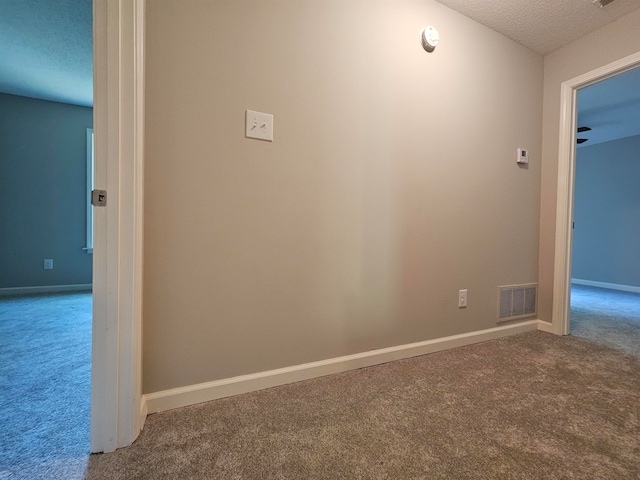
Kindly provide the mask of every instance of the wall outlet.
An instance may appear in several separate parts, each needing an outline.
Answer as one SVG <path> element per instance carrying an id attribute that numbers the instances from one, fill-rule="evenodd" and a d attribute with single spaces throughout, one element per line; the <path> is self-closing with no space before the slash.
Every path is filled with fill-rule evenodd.
<path id="1" fill-rule="evenodd" d="M 44 264 L 43 268 L 46 270 L 53 270 L 53 259 L 44 259 Z"/>
<path id="2" fill-rule="evenodd" d="M 463 308 L 467 307 L 468 293 L 467 289 L 463 289 L 465 290 L 459 290 L 458 306 L 459 308 Z"/>

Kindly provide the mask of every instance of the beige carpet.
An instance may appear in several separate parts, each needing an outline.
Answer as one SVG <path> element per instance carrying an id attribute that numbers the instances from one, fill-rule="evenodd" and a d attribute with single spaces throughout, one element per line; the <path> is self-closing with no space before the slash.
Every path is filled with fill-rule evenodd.
<path id="1" fill-rule="evenodd" d="M 522 479 L 640 479 L 640 364 L 638 358 L 581 339 L 534 332 L 435 354 L 303 382 L 149 416 L 140 438 L 131 447 L 90 458 L 86 479 Z"/>

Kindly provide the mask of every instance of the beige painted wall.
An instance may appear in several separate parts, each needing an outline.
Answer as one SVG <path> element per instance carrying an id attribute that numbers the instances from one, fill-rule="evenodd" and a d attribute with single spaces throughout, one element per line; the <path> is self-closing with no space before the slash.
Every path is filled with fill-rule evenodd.
<path id="1" fill-rule="evenodd" d="M 144 393 L 152 392 L 376 349 L 496 327 L 496 286 L 537 281 L 543 66 L 543 57 L 437 3 L 429 1 L 156 0 L 148 3 L 147 21 L 144 320 Z M 268 143 L 244 138 L 244 113 L 247 108 L 275 115 L 275 142 Z M 435 25 L 442 39 L 434 54 L 424 52 L 418 38 L 426 23 Z M 528 147 L 532 161 L 528 169 L 516 166 L 516 147 Z M 457 309 L 458 289 L 469 289 L 469 308 Z"/>
<path id="2" fill-rule="evenodd" d="M 555 231 L 560 115 L 560 89 L 562 83 L 597 69 L 622 58 L 640 51 L 640 9 L 612 23 L 544 57 L 544 87 L 541 201 L 539 289 L 538 318 L 548 321 L 552 321 L 553 279 L 555 244 Z"/>

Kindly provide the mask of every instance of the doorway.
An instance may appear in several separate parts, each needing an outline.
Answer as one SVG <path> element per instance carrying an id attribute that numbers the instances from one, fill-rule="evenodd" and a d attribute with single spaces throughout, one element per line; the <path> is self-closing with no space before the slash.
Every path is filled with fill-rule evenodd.
<path id="1" fill-rule="evenodd" d="M 570 333 L 632 354 L 640 355 L 640 283 L 640 251 L 636 248 L 640 237 L 640 192 L 635 181 L 640 175 L 640 159 L 636 156 L 640 148 L 640 66 L 579 89 L 577 93 L 577 135 L 575 164 L 570 322 Z"/>
<path id="2" fill-rule="evenodd" d="M 110 0 L 88 0 L 93 7 L 94 53 L 94 118 L 96 165 L 96 188 L 108 190 L 108 206 L 95 211 L 93 270 L 93 332 L 91 414 L 91 452 L 109 451 L 131 444 L 141 430 L 146 414 L 141 392 L 142 249 L 144 109 L 144 36 L 145 0 L 114 2 Z"/>
<path id="3" fill-rule="evenodd" d="M 564 335 L 569 334 L 570 326 L 570 310 L 573 240 L 573 217 L 576 163 L 576 146 L 578 125 L 577 116 L 577 104 L 576 100 L 579 90 L 633 69 L 640 66 L 640 53 L 625 58 L 565 82 L 561 86 L 561 118 L 560 141 L 558 164 L 558 185 L 554 271 L 553 310 L 553 323 L 552 328 L 554 333 Z"/>
<path id="4" fill-rule="evenodd" d="M 0 181 L 0 252 L 0 375 L 2 379 L 0 445 L 0 478 L 42 478 L 46 476 L 71 478 L 84 470 L 82 463 L 89 453 L 92 321 L 92 255 L 88 254 L 86 214 L 90 208 L 86 203 L 86 130 L 93 125 L 92 92 L 92 2 L 88 1 L 50 5 L 37 1 L 4 3 L 0 29 L 2 36 L 2 93 L 0 99 L 0 148 L 2 155 Z"/>

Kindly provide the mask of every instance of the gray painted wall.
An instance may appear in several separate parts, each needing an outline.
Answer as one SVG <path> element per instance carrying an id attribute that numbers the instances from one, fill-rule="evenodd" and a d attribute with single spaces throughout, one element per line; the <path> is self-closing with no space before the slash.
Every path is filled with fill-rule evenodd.
<path id="1" fill-rule="evenodd" d="M 497 285 L 535 282 L 537 278 L 543 70 L 543 57 L 434 1 L 363 2 L 298 2 L 287 0 L 182 1 L 148 2 L 146 24 L 144 294 L 144 393 L 148 393 L 496 327 Z M 274 114 L 274 143 L 243 138 L 245 109 Z M 425 52 L 418 37 L 426 22 L 437 26 L 443 40 L 432 55 Z M 518 146 L 530 149 L 530 168 L 518 167 L 515 158 Z M 458 289 L 468 289 L 469 307 L 457 308 Z"/>
<path id="2" fill-rule="evenodd" d="M 92 127 L 92 108 L 82 107 L 4 94 L 0 94 L 0 288 L 81 284 L 89 284 L 92 280 L 92 256 L 84 252 L 86 229 L 85 183 L 86 179 L 86 129 Z M 43 270 L 43 261 L 46 257 L 54 260 L 54 270 Z"/>
<path id="3" fill-rule="evenodd" d="M 640 176 L 640 135 L 577 149 L 574 213 L 575 228 L 574 233 L 572 277 L 578 279 L 632 286 L 640 286 L 640 190 L 637 183 Z"/>

